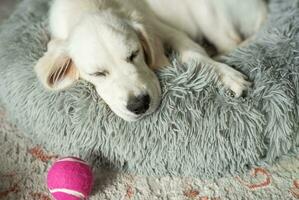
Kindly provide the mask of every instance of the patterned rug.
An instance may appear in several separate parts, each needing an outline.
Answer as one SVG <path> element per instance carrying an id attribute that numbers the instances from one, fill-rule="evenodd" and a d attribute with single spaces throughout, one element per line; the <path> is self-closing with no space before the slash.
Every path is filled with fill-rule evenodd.
<path id="1" fill-rule="evenodd" d="M 203 180 L 185 177 L 160 177 L 158 178 L 119 173 L 104 169 L 95 172 L 97 177 L 94 190 L 90 200 L 178 200 L 238 200 L 242 199 L 247 200 L 292 200 L 299 199 L 299 156 L 292 158 L 283 158 L 277 165 L 267 168 L 255 168 L 250 172 L 238 177 L 228 177 L 215 180 Z M 52 200 L 45 185 L 45 178 L 47 170 L 53 161 L 60 156 L 53 153 L 48 152 L 41 146 L 36 146 L 28 139 L 24 137 L 23 133 L 8 122 L 6 116 L 4 109 L 0 108 L 0 200 Z"/>

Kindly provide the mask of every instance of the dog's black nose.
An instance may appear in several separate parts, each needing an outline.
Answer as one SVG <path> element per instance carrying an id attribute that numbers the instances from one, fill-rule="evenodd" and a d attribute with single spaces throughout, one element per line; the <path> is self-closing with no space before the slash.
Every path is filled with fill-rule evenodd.
<path id="1" fill-rule="evenodd" d="M 140 96 L 130 98 L 127 105 L 127 109 L 133 113 L 137 115 L 143 114 L 148 110 L 150 106 L 150 102 L 151 100 L 149 95 L 147 94 L 143 95 L 138 95 Z"/>

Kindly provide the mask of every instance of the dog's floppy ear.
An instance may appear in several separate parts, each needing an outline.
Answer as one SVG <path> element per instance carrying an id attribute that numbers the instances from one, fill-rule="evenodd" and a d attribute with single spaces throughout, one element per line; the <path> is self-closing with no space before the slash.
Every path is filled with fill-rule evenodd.
<path id="1" fill-rule="evenodd" d="M 147 63 L 150 68 L 155 69 L 169 65 L 169 61 L 167 57 L 165 55 L 165 50 L 163 45 L 161 41 L 158 37 L 158 36 L 153 33 L 149 32 L 149 29 L 145 27 L 146 26 L 138 22 L 133 22 L 133 26 L 137 33 L 143 47 L 145 55 L 145 58 Z"/>
<path id="2" fill-rule="evenodd" d="M 47 89 L 57 91 L 65 89 L 73 84 L 77 80 L 79 79 L 79 73 L 73 61 L 67 54 L 64 47 L 64 43 L 59 42 L 55 41 L 51 41 L 48 46 L 48 51 L 44 55 L 37 63 L 35 67 L 35 71 L 39 79 L 42 83 Z"/>

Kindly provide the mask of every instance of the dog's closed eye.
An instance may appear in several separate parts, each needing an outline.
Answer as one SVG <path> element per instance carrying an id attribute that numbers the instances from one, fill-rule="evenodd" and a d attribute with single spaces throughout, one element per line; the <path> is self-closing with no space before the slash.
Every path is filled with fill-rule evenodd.
<path id="1" fill-rule="evenodd" d="M 109 75 L 109 72 L 105 70 L 101 71 L 99 71 L 91 74 L 89 75 L 96 77 L 105 77 Z"/>
<path id="2" fill-rule="evenodd" d="M 126 61 L 127 59 L 127 62 L 132 63 L 137 56 L 138 56 L 139 52 L 139 50 L 135 50 L 137 51 L 133 51 L 130 55 L 131 56 L 127 57 Z"/>

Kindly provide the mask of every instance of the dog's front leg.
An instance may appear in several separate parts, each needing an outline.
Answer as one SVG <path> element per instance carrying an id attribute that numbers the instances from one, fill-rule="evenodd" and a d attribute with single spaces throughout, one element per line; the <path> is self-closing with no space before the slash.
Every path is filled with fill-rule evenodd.
<path id="1" fill-rule="evenodd" d="M 163 23 L 159 23 L 159 29 L 162 31 L 160 37 L 162 38 L 163 42 L 170 46 L 173 50 L 179 53 L 181 58 L 182 62 L 189 62 L 193 60 L 201 62 L 203 66 L 211 67 L 214 71 L 218 74 L 219 78 L 225 87 L 233 91 L 235 96 L 236 97 L 240 97 L 244 91 L 248 89 L 251 84 L 250 82 L 246 81 L 247 77 L 241 73 L 226 64 L 215 61 L 209 57 L 205 50 L 198 44 L 191 39 L 184 33 L 177 30 Z"/>

